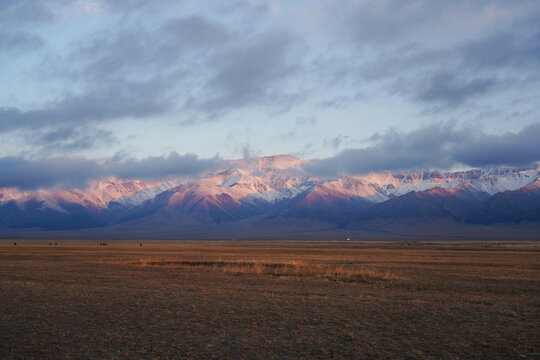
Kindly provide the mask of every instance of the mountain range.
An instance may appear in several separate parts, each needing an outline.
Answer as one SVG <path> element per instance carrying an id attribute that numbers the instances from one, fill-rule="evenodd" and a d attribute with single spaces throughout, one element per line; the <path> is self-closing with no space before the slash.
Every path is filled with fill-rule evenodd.
<path id="1" fill-rule="evenodd" d="M 321 178 L 310 175 L 304 169 L 305 161 L 289 155 L 273 156 L 231 161 L 224 168 L 198 179 L 180 178 L 146 181 L 136 179 L 128 180 L 111 177 L 92 180 L 85 189 L 67 189 L 58 187 L 34 190 L 0 188 L 0 236 L 50 236 L 142 238 L 146 237 L 171 238 L 200 238 L 301 237 L 318 236 L 403 235 L 510 234 L 524 234 L 528 237 L 540 237 L 540 166 L 522 169 L 498 168 L 448 172 L 416 170 L 410 171 L 374 173 L 361 176 L 340 176 Z"/>

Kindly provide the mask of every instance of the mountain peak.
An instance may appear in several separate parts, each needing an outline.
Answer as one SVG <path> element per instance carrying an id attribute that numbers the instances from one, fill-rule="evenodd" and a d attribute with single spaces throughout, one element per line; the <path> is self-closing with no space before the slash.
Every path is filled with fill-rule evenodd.
<path id="1" fill-rule="evenodd" d="M 533 169 L 489 169 L 446 172 L 423 170 L 395 173 L 373 173 L 363 176 L 342 176 L 325 180 L 311 176 L 302 170 L 303 161 L 288 154 L 231 161 L 228 166 L 200 179 L 185 179 L 148 181 L 139 179 L 99 178 L 91 181 L 86 189 L 63 189 L 59 188 L 32 190 L 0 188 L 0 226 L 8 227 L 35 226 L 42 228 L 65 226 L 69 227 L 116 226 L 131 221 L 145 221 L 149 229 L 155 228 L 154 222 L 178 230 L 187 225 L 204 227 L 205 221 L 215 225 L 238 221 L 260 221 L 301 219 L 298 226 L 319 221 L 327 226 L 345 226 L 352 221 L 370 221 L 374 219 L 393 219 L 403 217 L 419 217 L 426 218 L 441 217 L 463 221 L 470 216 L 473 220 L 487 217 L 471 214 L 491 198 L 502 199 L 501 195 L 536 204 L 540 186 L 539 172 Z M 536 219 L 536 215 L 527 213 L 526 220 Z M 507 219 L 501 216 L 492 218 L 498 222 Z M 491 214 L 491 209 L 485 207 L 484 214 Z M 369 209 L 370 215 L 361 215 Z M 512 203 L 500 202 L 510 207 Z M 56 221 L 49 225 L 51 218 Z"/>

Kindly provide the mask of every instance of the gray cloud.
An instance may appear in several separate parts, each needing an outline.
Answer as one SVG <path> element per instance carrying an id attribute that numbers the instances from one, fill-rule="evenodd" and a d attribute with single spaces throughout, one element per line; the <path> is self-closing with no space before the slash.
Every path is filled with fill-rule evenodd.
<path id="1" fill-rule="evenodd" d="M 442 11 L 447 6 L 433 6 L 429 3 L 425 3 L 421 6 L 414 6 L 414 0 L 405 0 L 403 1 L 367 2 L 349 2 L 344 6 L 337 4 L 336 7 L 341 7 L 338 26 L 345 27 L 343 30 L 353 41 L 360 45 L 376 43 L 392 42 L 404 37 L 427 21 L 432 21 L 440 17 L 435 13 Z M 392 17 L 392 21 L 388 21 L 389 13 Z"/>
<path id="2" fill-rule="evenodd" d="M 223 25 L 196 16 L 166 20 L 158 29 L 151 31 L 138 27 L 115 33 L 100 34 L 89 42 L 76 47 L 71 56 L 59 63 L 56 58 L 44 73 L 51 80 L 63 79 L 73 84 L 79 83 L 81 90 L 75 93 L 69 93 L 36 109 L 24 110 L 13 107 L 0 107 L 0 133 L 24 129 L 29 137 L 38 138 L 37 145 L 47 152 L 57 151 L 61 153 L 89 148 L 96 143 L 93 136 L 78 136 L 70 141 L 46 143 L 48 136 L 41 136 L 45 130 L 51 133 L 79 132 L 81 126 L 88 126 L 128 117 L 143 119 L 173 111 L 181 94 L 178 89 L 178 84 L 187 85 L 186 79 L 195 74 L 182 69 L 184 58 L 195 55 L 194 51 L 204 51 L 210 46 L 225 43 L 230 33 Z M 25 47 L 38 45 L 39 39 L 28 35 L 13 35 L 1 33 L 0 38 L 0 50 L 7 48 L 15 50 Z M 201 59 L 192 59 L 196 62 Z"/>
<path id="3" fill-rule="evenodd" d="M 41 48 L 44 44 L 44 40 L 40 37 L 32 34 L 28 34 L 23 32 L 10 32 L 0 31 L 0 54 L 14 53 L 18 53 L 23 51 L 34 50 Z"/>
<path id="4" fill-rule="evenodd" d="M 223 165 L 223 160 L 217 156 L 206 159 L 189 153 L 183 155 L 173 152 L 167 156 L 149 157 L 141 159 L 122 159 L 114 158 L 103 162 L 81 158 L 57 157 L 32 160 L 16 157 L 0 157 L 0 187 L 14 187 L 22 189 L 28 189 L 45 188 L 54 186 L 75 187 L 84 187 L 88 180 L 106 176 L 116 176 L 123 178 L 149 179 L 182 176 L 192 177 L 197 176 L 207 171 L 211 171 Z"/>
<path id="5" fill-rule="evenodd" d="M 127 117 L 141 119 L 187 109 L 205 115 L 209 115 L 254 104 L 285 110 L 302 98 L 298 93 L 287 92 L 285 81 L 297 73 L 298 65 L 293 59 L 292 52 L 296 44 L 294 36 L 286 31 L 276 30 L 259 34 L 236 32 L 227 26 L 200 16 L 167 19 L 154 29 L 138 26 L 121 27 L 120 30 L 103 32 L 76 46 L 71 55 L 59 61 L 44 64 L 43 78 L 54 80 L 60 79 L 81 90 L 71 93 L 66 91 L 66 95 L 32 110 L 26 110 L 13 107 L 0 107 L 0 133 L 20 129 L 31 131 L 47 129 L 51 131 L 84 125 L 103 123 Z M 192 119 L 201 119 L 196 115 L 183 112 Z M 187 120 L 181 117 L 180 123 Z"/>
<path id="6" fill-rule="evenodd" d="M 10 130 L 36 146 L 25 153 L 65 154 L 90 149 L 102 139 L 110 141 L 115 135 L 97 130 L 107 122 L 126 118 L 183 125 L 207 120 L 226 121 L 234 127 L 245 121 L 271 123 L 279 111 L 294 110 L 304 114 L 313 112 L 311 100 L 322 110 L 317 123 L 290 120 L 292 128 L 278 131 L 293 134 L 300 126 L 315 127 L 319 133 L 330 128 L 333 117 L 344 116 L 344 121 L 363 121 L 365 112 L 388 103 L 386 96 L 398 95 L 407 101 L 399 108 L 409 108 L 410 102 L 421 110 L 438 109 L 437 116 L 444 116 L 446 112 L 460 112 L 464 119 L 489 119 L 500 124 L 510 113 L 515 124 L 536 119 L 537 109 L 532 96 L 540 83 L 540 7 L 536 0 L 420 1 L 415 0 L 304 2 L 291 4 L 268 1 L 227 0 L 194 2 L 125 0 L 99 0 L 100 14 L 81 11 L 81 3 L 56 0 L 0 0 L 0 51 L 6 54 L 9 78 L 14 84 L 3 92 L 0 107 L 0 136 L 10 137 Z M 397 124 L 401 117 L 385 111 L 381 122 Z M 84 26 L 77 27 L 66 15 L 84 20 Z M 59 33 L 74 28 L 78 29 L 68 37 Z M 336 141 L 333 146 L 343 148 L 352 145 Z M 299 145 L 322 141 L 319 136 Z M 235 110 L 241 116 L 228 116 Z M 529 112 L 525 118 L 515 114 Z M 518 98 L 521 103 L 508 106 Z M 329 132 L 328 140 L 338 134 Z M 500 115 L 505 106 L 509 112 Z"/>
<path id="7" fill-rule="evenodd" d="M 311 160 L 303 167 L 307 172 L 319 176 L 334 176 L 342 174 L 363 174 L 371 172 L 416 169 L 447 169 L 457 165 L 474 167 L 497 166 L 528 166 L 540 160 L 540 151 L 537 140 L 540 135 L 540 123 L 532 124 L 517 132 L 509 132 L 497 135 L 487 134 L 481 130 L 472 128 L 458 128 L 452 123 L 427 126 L 407 133 L 391 130 L 383 134 L 376 134 L 370 138 L 375 144 L 367 147 L 345 150 L 334 156 L 328 158 Z M 218 156 L 211 158 L 200 158 L 193 154 L 178 155 L 175 151 L 166 156 L 159 156 L 140 159 L 126 158 L 119 156 L 103 161 L 91 160 L 82 158 L 57 157 L 32 160 L 16 157 L 0 157 L 0 187 L 17 187 L 23 189 L 31 189 L 59 185 L 67 187 L 83 187 L 89 179 L 113 175 L 123 178 L 137 178 L 150 179 L 180 176 L 195 177 L 223 166 L 227 163 Z M 47 142 L 54 142 L 65 136 L 72 136 L 68 129 L 65 134 L 54 132 L 44 134 Z M 246 156 L 251 156 L 250 151 L 246 150 Z M 309 153 L 309 147 L 304 150 Z"/>
<path id="8" fill-rule="evenodd" d="M 140 25 L 126 28 L 119 31 L 102 33 L 81 46 L 72 55 L 72 60 L 77 63 L 82 62 L 85 74 L 101 79 L 117 78 L 123 76 L 135 75 L 141 71 L 159 71 L 176 69 L 186 62 L 201 62 L 201 53 L 214 47 L 223 47 L 231 37 L 230 31 L 226 26 L 199 16 L 187 17 L 170 19 L 164 22 L 156 29 L 148 29 Z M 194 60 L 195 55 L 200 58 Z"/>
<path id="9" fill-rule="evenodd" d="M 508 20 L 510 13 L 502 19 L 508 22 L 491 32 L 483 32 L 451 42 L 441 37 L 439 43 L 432 44 L 421 36 L 416 37 L 408 36 L 397 42 L 395 46 L 381 46 L 374 48 L 376 52 L 372 60 L 351 67 L 345 72 L 366 81 L 383 83 L 391 93 L 398 93 L 418 103 L 438 104 L 453 109 L 472 100 L 479 99 L 493 93 L 502 93 L 523 82 L 538 81 L 538 72 L 540 68 L 540 24 L 539 8 L 530 7 L 530 12 L 514 19 L 515 24 Z M 435 19 L 445 12 L 460 14 L 455 10 L 472 5 L 471 13 L 481 17 L 482 11 L 488 12 L 488 7 L 494 5 L 504 10 L 506 3 L 491 4 L 480 2 L 466 4 L 459 2 L 450 2 L 426 7 L 421 6 L 413 9 L 428 14 L 430 8 L 438 14 Z M 399 39 L 413 30 L 404 26 L 402 33 L 391 41 Z M 426 27 L 426 21 L 419 20 L 413 27 Z M 526 1 L 522 1 L 516 9 L 531 4 Z M 402 6 L 409 7 L 411 3 L 403 2 Z M 394 4 L 390 2 L 385 5 Z"/>
<path id="10" fill-rule="evenodd" d="M 343 144 L 341 143 L 348 142 L 350 139 L 350 137 L 346 135 L 339 135 L 335 137 L 330 139 L 326 139 L 324 142 L 324 146 L 330 146 L 335 150 L 336 150 Z"/>
<path id="11" fill-rule="evenodd" d="M 295 124 L 299 126 L 307 126 L 309 127 L 315 125 L 319 120 L 318 118 L 312 115 L 310 116 L 300 116 L 295 119 Z"/>
<path id="12" fill-rule="evenodd" d="M 298 91 L 291 91 L 289 80 L 297 80 L 301 70 L 301 57 L 298 49 L 303 45 L 298 37 L 291 32 L 279 28 L 261 32 L 256 30 L 249 33 L 198 15 L 167 20 L 153 31 L 140 26 L 130 27 L 114 33 L 103 33 L 75 51 L 73 55 L 74 63 L 82 64 L 82 70 L 86 77 L 95 77 L 91 81 L 107 81 L 111 78 L 138 76 L 142 72 L 178 72 L 179 82 L 170 85 L 169 91 L 175 93 L 178 103 L 183 104 L 182 109 L 213 116 L 219 113 L 252 105 L 267 106 L 284 110 L 304 99 Z"/>
<path id="13" fill-rule="evenodd" d="M 487 135 L 479 132 L 468 134 L 472 141 L 459 143 L 454 148 L 452 154 L 454 161 L 458 163 L 473 166 L 500 165 L 521 166 L 525 166 L 540 160 L 540 147 L 538 141 L 540 137 L 540 123 L 536 123 L 525 127 L 520 132 L 509 132 L 498 135 Z"/>
<path id="14" fill-rule="evenodd" d="M 4 0 L 0 0 L 0 55 L 19 55 L 20 53 L 39 49 L 45 45 L 45 41 L 35 29 L 36 25 L 49 23 L 53 21 L 55 17 L 51 10 L 42 3 L 36 1 L 26 0 L 16 1 Z"/>
<path id="15" fill-rule="evenodd" d="M 192 99 L 185 105 L 188 107 L 211 112 L 257 104 L 264 105 L 277 105 L 286 108 L 303 98 L 297 93 L 286 92 L 287 80 L 300 72 L 300 65 L 293 55 L 294 50 L 301 44 L 290 32 L 276 30 L 250 39 L 247 44 L 239 42 L 221 52 L 217 52 L 210 63 L 210 68 L 215 70 L 214 75 L 210 78 L 205 87 L 207 94 L 203 99 Z"/>
<path id="16" fill-rule="evenodd" d="M 461 165 L 477 167 L 490 166 L 526 166 L 540 160 L 540 148 L 537 143 L 540 135 L 540 123 L 532 124 L 515 133 L 507 133 L 499 135 L 489 135 L 478 129 L 466 128 L 459 129 L 451 123 L 427 126 L 407 133 L 402 133 L 392 130 L 382 135 L 373 136 L 372 140 L 377 144 L 368 147 L 345 150 L 334 156 L 328 158 L 311 160 L 305 167 L 306 171 L 320 176 L 334 176 L 340 174 L 363 174 L 371 172 L 413 169 L 447 169 L 457 165 Z"/>
<path id="17" fill-rule="evenodd" d="M 58 101 L 50 103 L 45 108 L 36 110 L 22 111 L 16 108 L 0 108 L 0 133 L 16 129 L 28 129 L 32 130 L 55 127 L 78 126 L 90 123 L 104 122 L 124 117 L 142 118 L 151 115 L 157 115 L 163 113 L 172 106 L 169 98 L 165 92 L 168 84 L 175 80 L 168 78 L 155 78 L 148 81 L 137 82 L 133 81 L 112 81 L 88 90 L 84 93 L 76 95 L 69 95 Z"/>
<path id="18" fill-rule="evenodd" d="M 475 35 L 494 28 L 504 27 L 514 23 L 523 24 L 522 18 L 538 11 L 536 0 L 517 0 L 510 3 L 505 0 L 478 0 L 473 2 L 466 0 L 442 1 L 393 0 L 379 1 L 364 1 L 346 0 L 338 2 L 329 2 L 321 6 L 321 16 L 348 41 L 353 41 L 359 47 L 373 46 L 383 48 L 396 44 L 401 44 L 415 40 L 420 42 L 446 40 L 454 36 Z"/>
<path id="19" fill-rule="evenodd" d="M 458 79 L 450 73 L 439 73 L 433 75 L 427 82 L 421 90 L 417 97 L 420 101 L 440 103 L 450 106 L 455 106 L 470 98 L 487 93 L 495 86 L 497 81 L 491 78 L 478 78 Z"/>
<path id="20" fill-rule="evenodd" d="M 536 23 L 528 24 L 526 23 L 521 31 L 511 32 L 507 31 L 494 34 L 482 39 L 472 40 L 466 43 L 458 48 L 458 53 L 461 57 L 461 64 L 476 69 L 512 68 L 520 70 L 537 67 L 540 67 L 540 25 L 536 22 L 540 20 L 540 16 L 534 18 Z"/>
<path id="21" fill-rule="evenodd" d="M 52 10 L 43 2 L 31 0 L 20 0 L 16 1 L 8 0 L 0 0 L 0 24 L 1 24 L 7 27 L 14 25 L 18 28 L 25 25 L 34 26 L 40 24 L 49 23 L 53 21 L 56 17 Z"/>
<path id="22" fill-rule="evenodd" d="M 161 178 L 171 176 L 196 176 L 207 171 L 215 170 L 224 164 L 223 160 L 218 156 L 211 158 L 205 159 L 189 153 L 182 155 L 172 151 L 168 156 L 152 157 L 148 157 L 141 159 L 126 159 L 119 162 L 105 162 L 104 167 L 105 171 L 122 178 Z"/>
<path id="23" fill-rule="evenodd" d="M 69 155 L 83 150 L 87 150 L 93 148 L 97 145 L 109 145 L 115 142 L 116 138 L 111 131 L 84 126 L 75 128 L 71 127 L 59 128 L 51 130 L 45 130 L 41 132 L 36 131 L 28 135 L 29 140 L 34 144 L 37 149 L 36 153 L 43 157 L 55 154 Z"/>
<path id="24" fill-rule="evenodd" d="M 68 187 L 77 187 L 86 183 L 87 179 L 97 175 L 102 174 L 102 170 L 96 162 L 89 160 L 78 158 L 55 158 L 36 160 L 27 160 L 15 157 L 4 157 L 0 159 L 0 187 L 16 187 L 22 189 L 33 189 L 43 187 L 51 187 L 61 183 Z"/>
<path id="25" fill-rule="evenodd" d="M 358 102 L 367 98 L 365 95 L 358 91 L 355 95 L 351 96 L 347 95 L 348 96 L 336 96 L 322 101 L 318 103 L 318 106 L 325 108 L 345 108 L 350 105 Z"/>

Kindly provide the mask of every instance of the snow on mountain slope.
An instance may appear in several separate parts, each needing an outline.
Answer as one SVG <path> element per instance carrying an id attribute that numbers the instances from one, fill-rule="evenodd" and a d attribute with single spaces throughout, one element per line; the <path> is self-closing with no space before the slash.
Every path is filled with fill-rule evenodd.
<path id="1" fill-rule="evenodd" d="M 336 180 L 324 182 L 325 187 L 348 197 L 360 197 L 373 202 L 381 202 L 387 200 L 388 196 L 384 193 L 384 189 L 379 184 L 367 182 L 364 178 L 344 177 Z"/>
<path id="2" fill-rule="evenodd" d="M 178 184 L 182 181 L 178 179 L 166 181 L 155 181 L 149 182 L 138 180 L 132 180 L 126 181 L 112 177 L 107 179 L 101 179 L 91 182 L 88 188 L 84 190 L 76 190 L 78 194 L 81 194 L 98 207 L 102 208 L 106 207 L 108 203 L 115 201 L 129 205 L 138 203 L 147 199 L 147 196 L 154 196 L 163 191 Z M 130 198 L 137 194 L 138 196 Z"/>
<path id="3" fill-rule="evenodd" d="M 412 191 L 371 207 L 360 216 L 358 220 L 384 219 L 401 218 L 451 218 L 457 221 L 463 221 L 463 219 L 477 209 L 483 201 L 490 198 L 489 194 L 474 187 L 469 183 L 464 183 L 456 187 L 448 189 L 439 186 L 419 191 Z"/>
<path id="4" fill-rule="evenodd" d="M 472 189 L 491 195 L 504 191 L 519 189 L 539 178 L 540 165 L 530 169 L 510 169 L 506 168 L 480 169 L 453 172 L 423 171 L 373 173 L 362 176 L 344 176 L 331 179 L 321 179 L 311 176 L 303 170 L 304 161 L 289 154 L 231 161 L 227 167 L 198 180 L 173 179 L 157 181 L 125 180 L 114 178 L 92 180 L 86 189 L 41 189 L 33 191 L 24 191 L 12 188 L 0 189 L 0 207 L 9 204 L 15 204 L 22 210 L 26 203 L 38 204 L 43 211 L 67 212 L 66 204 L 77 204 L 97 213 L 107 210 L 107 214 L 112 216 L 113 212 L 140 206 L 166 192 L 170 192 L 169 205 L 177 207 L 186 199 L 201 201 L 208 208 L 219 208 L 225 211 L 228 205 L 241 210 L 248 214 L 246 207 L 256 212 L 302 196 L 306 198 L 305 205 L 311 197 L 316 197 L 319 203 L 329 193 L 328 199 L 340 200 L 345 199 L 361 199 L 373 203 L 381 203 L 393 198 L 415 191 L 422 191 L 435 188 L 448 189 L 455 189 L 465 184 Z M 474 192 L 470 190 L 469 195 L 474 197 Z"/>
<path id="5" fill-rule="evenodd" d="M 232 167 L 218 172 L 198 181 L 191 183 L 197 185 L 196 191 L 200 192 L 209 196 L 216 196 L 220 194 L 225 194 L 235 200 L 247 203 L 267 202 L 272 203 L 285 199 L 294 197 L 312 186 L 313 181 L 298 169 L 301 160 L 288 156 L 275 156 L 273 157 L 259 158 L 254 161 L 244 160 L 231 162 Z"/>
<path id="6" fill-rule="evenodd" d="M 393 174 L 389 173 L 376 173 L 356 178 L 361 181 L 380 186 L 380 192 L 389 198 L 402 195 L 412 191 L 423 191 L 437 186 L 442 188 L 449 189 L 457 187 L 464 183 L 469 183 L 479 190 L 486 192 L 491 195 L 502 191 L 511 190 L 515 190 L 527 185 L 539 177 L 539 172 L 537 168 L 520 170 L 516 169 L 506 169 L 497 168 L 493 169 L 475 170 L 441 173 L 437 171 L 425 171 L 401 172 Z"/>
<path id="7" fill-rule="evenodd" d="M 128 181 L 124 181 L 113 177 L 106 179 L 99 179 L 91 181 L 89 185 L 86 189 L 72 189 L 68 190 L 56 188 L 48 189 L 40 189 L 33 191 L 21 191 L 12 188 L 0 189 L 0 206 L 9 202 L 15 202 L 19 208 L 23 208 L 25 203 L 32 202 L 42 203 L 42 208 L 61 212 L 65 212 L 62 204 L 76 204 L 96 210 L 103 209 L 112 202 L 118 202 L 127 206 L 133 206 L 153 197 L 162 192 L 181 183 L 182 180 L 145 182 L 140 180 Z"/>
<path id="8" fill-rule="evenodd" d="M 176 187 L 186 181 L 182 179 L 179 179 L 174 181 L 168 181 L 160 184 L 156 186 L 150 186 L 134 193 L 132 195 L 122 196 L 115 200 L 115 202 L 125 206 L 135 206 L 141 204 L 145 201 L 153 198 L 159 194 L 169 189 Z"/>
<path id="9" fill-rule="evenodd" d="M 303 183 L 287 188 L 281 188 L 265 191 L 257 191 L 256 193 L 252 193 L 245 196 L 242 201 L 246 203 L 250 203 L 254 204 L 262 201 L 273 204 L 281 201 L 287 199 L 291 199 L 308 190 L 313 186 L 311 183 Z"/>
<path id="10" fill-rule="evenodd" d="M 503 192 L 499 192 L 483 203 L 481 208 L 470 216 L 467 220 L 472 223 L 478 223 L 490 225 L 496 223 L 506 222 L 507 223 L 536 222 L 540 221 L 540 177 L 533 182 L 516 190 L 508 190 Z"/>

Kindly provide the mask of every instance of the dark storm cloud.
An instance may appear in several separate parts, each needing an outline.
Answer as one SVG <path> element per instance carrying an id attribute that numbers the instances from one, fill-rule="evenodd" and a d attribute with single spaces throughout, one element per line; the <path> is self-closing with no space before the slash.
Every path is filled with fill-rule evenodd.
<path id="1" fill-rule="evenodd" d="M 376 144 L 368 147 L 345 150 L 338 154 L 328 158 L 312 160 L 305 167 L 307 172 L 322 176 L 333 176 L 341 174 L 365 174 L 371 172 L 416 169 L 447 169 L 457 165 L 480 167 L 487 166 L 526 166 L 540 160 L 540 148 L 537 141 L 540 136 L 540 122 L 525 127 L 521 131 L 514 133 L 510 132 L 499 135 L 489 135 L 478 129 L 465 128 L 457 129 L 454 124 L 432 125 L 406 133 L 390 131 L 382 135 L 378 134 L 372 137 Z"/>
<path id="2" fill-rule="evenodd" d="M 104 176 L 117 176 L 121 178 L 136 178 L 141 179 L 162 178 L 170 176 L 185 176 L 190 177 L 197 176 L 205 172 L 214 170 L 223 164 L 223 160 L 217 156 L 206 159 L 189 153 L 183 155 L 173 152 L 167 156 L 151 157 L 140 159 L 112 159 L 102 162 L 80 158 L 58 157 L 30 160 L 17 157 L 6 157 L 0 158 L 0 187 L 14 187 L 22 189 L 28 189 L 45 188 L 54 186 L 75 187 L 84 187 L 88 180 Z"/>

